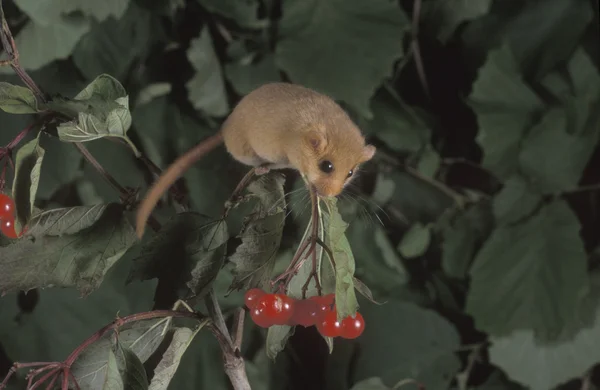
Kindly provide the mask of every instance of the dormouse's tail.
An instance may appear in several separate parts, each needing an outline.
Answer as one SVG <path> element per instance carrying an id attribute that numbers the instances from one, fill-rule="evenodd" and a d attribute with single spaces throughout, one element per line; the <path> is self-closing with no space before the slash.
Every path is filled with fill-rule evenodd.
<path id="1" fill-rule="evenodd" d="M 174 161 L 153 184 L 140 204 L 137 212 L 136 221 L 136 230 L 137 236 L 141 239 L 144 233 L 146 223 L 158 201 L 162 196 L 183 174 L 188 169 L 203 156 L 211 151 L 223 142 L 223 138 L 221 132 L 218 133 L 204 140 Z"/>

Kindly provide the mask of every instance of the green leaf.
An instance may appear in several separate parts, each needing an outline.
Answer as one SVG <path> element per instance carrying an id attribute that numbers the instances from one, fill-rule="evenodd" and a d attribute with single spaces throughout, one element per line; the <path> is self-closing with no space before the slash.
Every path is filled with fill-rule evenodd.
<path id="1" fill-rule="evenodd" d="M 331 201 L 326 204 L 327 213 L 324 213 L 323 222 L 323 228 L 325 232 L 325 240 L 323 240 L 333 253 L 335 264 L 335 302 L 338 319 L 342 320 L 347 317 L 355 315 L 358 309 L 358 304 L 355 293 L 354 282 L 355 265 L 354 256 L 348 240 L 345 234 L 348 225 L 342 218 L 338 211 L 336 201 Z"/>
<path id="2" fill-rule="evenodd" d="M 538 336 L 544 339 L 552 339 L 562 332 L 567 322 L 573 317 L 575 309 L 589 286 L 585 248 L 579 234 L 580 227 L 578 219 L 565 201 L 560 200 L 545 205 L 533 216 L 521 223 L 508 226 L 499 226 L 481 248 L 470 271 L 471 282 L 466 304 L 466 311 L 474 317 L 476 327 L 495 336 L 504 336 L 515 330 L 534 330 Z"/>
<path id="3" fill-rule="evenodd" d="M 123 380 L 124 389 L 139 390 L 144 390 L 148 389 L 148 379 L 142 362 L 138 356 L 130 349 L 124 346 L 120 342 L 117 343 L 115 355 L 116 355 L 117 361 Z"/>
<path id="4" fill-rule="evenodd" d="M 125 389 L 122 378 L 119 371 L 115 354 L 112 349 L 108 349 L 108 359 L 105 367 L 100 370 L 95 372 L 94 376 L 99 379 L 102 379 L 102 385 L 101 389 L 120 390 Z M 75 376 L 78 381 L 78 385 L 82 386 L 80 385 L 80 379 Z"/>
<path id="5" fill-rule="evenodd" d="M 266 342 L 266 353 L 269 358 L 274 360 L 279 353 L 283 350 L 288 340 L 294 333 L 295 328 L 287 325 L 275 325 L 268 328 Z"/>
<path id="6" fill-rule="evenodd" d="M 423 176 L 431 179 L 435 179 L 441 165 L 442 159 L 438 152 L 430 145 L 428 145 L 420 152 L 419 159 L 417 165 L 417 171 Z"/>
<path id="7" fill-rule="evenodd" d="M 195 71 L 195 76 L 186 83 L 186 88 L 189 95 L 189 99 L 194 107 L 198 110 L 204 111 L 206 114 L 217 117 L 221 117 L 226 115 L 230 109 L 226 94 L 225 85 L 220 64 L 214 49 L 210 32 L 207 26 L 201 30 L 199 37 L 191 41 L 190 46 L 187 52 L 187 56 Z"/>
<path id="8" fill-rule="evenodd" d="M 529 216 L 541 205 L 542 198 L 537 188 L 533 188 L 532 184 L 527 183 L 524 178 L 518 175 L 514 175 L 507 179 L 501 191 L 497 193 L 493 200 L 493 213 L 498 225 L 506 225 L 516 223 Z"/>
<path id="9" fill-rule="evenodd" d="M 262 85 L 272 82 L 281 82 L 281 77 L 276 65 L 274 57 L 271 53 L 260 58 L 257 62 L 249 63 L 239 61 L 226 64 L 224 69 L 225 75 L 239 95 L 243 96 L 251 92 Z"/>
<path id="10" fill-rule="evenodd" d="M 16 155 L 15 172 L 12 189 L 12 197 L 15 201 L 16 214 L 15 223 L 15 231 L 19 234 L 27 224 L 31 216 L 33 209 L 38 186 L 40 178 L 40 173 L 45 151 L 39 144 L 39 137 L 24 145 L 18 150 Z"/>
<path id="11" fill-rule="evenodd" d="M 125 7 L 117 17 L 109 15 L 105 18 L 99 18 L 102 22 L 92 21 L 90 32 L 83 36 L 73 51 L 73 61 L 87 79 L 92 79 L 101 74 L 109 74 L 118 79 L 125 78 L 133 62 L 148 51 L 150 46 L 155 44 L 158 33 L 162 31 L 159 24 L 152 24 L 153 20 L 150 11 L 137 5 L 136 2 L 131 2 L 129 7 Z M 89 4 L 102 4 L 97 2 L 85 2 Z M 108 7 L 97 7 L 99 11 Z M 127 5 L 127 0 L 120 3 Z"/>
<path id="12" fill-rule="evenodd" d="M 426 389 L 447 389 L 461 366 L 460 360 L 456 357 L 455 352 L 460 347 L 460 337 L 452 324 L 434 311 L 418 307 L 414 304 L 395 301 L 390 301 L 383 305 L 366 305 L 360 308 L 366 324 L 364 332 L 358 339 L 360 354 L 356 357 L 351 374 L 353 382 L 379 376 L 384 384 L 391 387 L 403 379 L 411 378 L 423 384 Z"/>
<path id="13" fill-rule="evenodd" d="M 90 30 L 90 21 L 80 15 L 67 16 L 60 18 L 60 20 L 47 25 L 43 25 L 31 20 L 21 29 L 15 39 L 16 46 L 19 50 L 19 57 L 20 65 L 27 70 L 37 70 L 55 60 L 64 59 L 68 58 L 76 45 L 80 38 Z M 0 73 L 13 73 L 12 67 L 0 67 Z M 4 53 L 1 57 L 6 57 Z"/>
<path id="14" fill-rule="evenodd" d="M 226 250 L 226 246 L 229 236 L 226 222 L 222 220 L 213 224 L 204 233 L 202 240 L 192 247 L 195 251 L 194 255 L 199 258 L 191 271 L 191 280 L 186 283 L 195 296 L 202 296 L 206 293 L 213 283 L 222 267 L 225 260 Z"/>
<path id="15" fill-rule="evenodd" d="M 0 109 L 8 113 L 15 114 L 24 114 L 37 113 L 38 111 L 36 98 L 32 91 L 28 88 L 14 85 L 4 82 L 0 82 Z"/>
<path id="16" fill-rule="evenodd" d="M 204 327 L 201 325 L 194 330 L 184 327 L 179 328 L 174 331 L 172 338 L 168 347 L 154 371 L 154 375 L 148 389 L 151 390 L 167 390 L 169 385 L 179 366 L 181 359 L 195 337 L 197 333 Z"/>
<path id="17" fill-rule="evenodd" d="M 87 15 L 94 16 L 97 20 L 102 21 L 112 14 L 119 19 L 126 10 L 130 0 L 106 0 L 101 3 L 82 0 L 16 0 L 15 2 L 20 9 L 37 22 L 44 25 L 48 25 L 54 23 L 59 22 L 64 15 L 71 13 L 75 11 L 80 11 Z"/>
<path id="18" fill-rule="evenodd" d="M 441 246 L 442 252 L 442 268 L 447 275 L 454 278 L 463 279 L 467 278 L 470 265 L 472 262 L 476 251 L 492 231 L 494 220 L 489 202 L 480 202 L 471 206 L 451 220 L 441 222 L 441 228 L 442 242 Z"/>
<path id="19" fill-rule="evenodd" d="M 86 142 L 105 137 L 116 137 L 125 140 L 137 156 L 139 153 L 126 134 L 131 126 L 131 114 L 129 110 L 129 103 L 127 93 L 121 84 L 111 76 L 104 74 L 99 76 L 73 99 L 56 98 L 47 104 L 49 108 L 71 117 L 76 117 L 73 121 L 62 123 L 58 126 L 58 135 L 62 141 L 71 142 Z"/>
<path id="20" fill-rule="evenodd" d="M 429 142 L 431 135 L 431 131 L 429 126 L 422 117 L 421 112 L 405 103 L 394 91 L 389 88 L 381 88 L 377 92 L 373 99 L 372 105 L 373 117 L 368 123 L 368 130 L 386 143 L 391 150 L 402 153 L 408 152 L 415 153 L 420 150 Z"/>
<path id="21" fill-rule="evenodd" d="M 429 227 L 417 222 L 411 226 L 411 227 L 404 235 L 398 246 L 398 250 L 401 255 L 406 258 L 412 258 L 421 256 L 425 253 L 431 241 L 431 232 Z"/>
<path id="22" fill-rule="evenodd" d="M 392 75 L 394 62 L 403 55 L 402 44 L 402 36 L 410 21 L 396 2 L 385 0 L 373 0 L 368 2 L 337 0 L 310 0 L 299 2 L 292 0 L 284 0 L 282 6 L 282 18 L 279 24 L 280 39 L 275 49 L 276 63 L 294 82 L 322 92 L 337 100 L 341 100 L 353 106 L 364 117 L 371 118 L 372 114 L 369 105 L 369 101 L 384 79 Z M 350 60 L 353 66 L 347 66 Z"/>
<path id="23" fill-rule="evenodd" d="M 144 280 L 166 277 L 171 278 L 175 277 L 180 290 L 180 298 L 204 295 L 216 277 L 224 262 L 228 237 L 227 225 L 225 221 L 211 221 L 201 215 L 190 212 L 178 214 L 165 224 L 159 233 L 144 245 L 139 256 L 134 259 L 128 282 L 135 279 Z M 165 262 L 165 258 L 175 259 L 170 262 Z"/>
<path id="24" fill-rule="evenodd" d="M 600 116 L 593 107 L 592 102 L 586 99 L 575 99 L 570 106 L 551 108 L 545 113 L 539 124 L 533 127 L 522 143 L 522 149 L 518 159 L 523 173 L 535 180 L 543 192 L 555 192 L 575 189 L 578 185 L 582 174 L 595 150 L 600 136 Z M 547 157 L 550 152 L 552 158 Z M 595 102 L 600 103 L 600 99 Z"/>
<path id="25" fill-rule="evenodd" d="M 28 362 L 39 361 L 62 361 L 81 343 L 105 325 L 113 322 L 117 313 L 121 316 L 147 311 L 154 295 L 156 282 L 138 282 L 125 286 L 125 280 L 129 267 L 129 253 L 112 268 L 98 289 L 82 300 L 77 290 L 69 288 L 52 288 L 41 291 L 30 291 L 25 298 L 29 301 L 39 293 L 40 298 L 33 311 L 25 314 L 19 306 L 22 301 L 18 293 L 10 293 L 0 298 L 0 339 L 6 354 L 16 361 Z M 99 358 L 107 360 L 106 354 Z M 93 372 L 93 367 L 88 365 L 89 370 Z M 5 258 L 0 253 L 0 259 Z M 92 363 L 94 359 L 87 362 Z"/>
<path id="26" fill-rule="evenodd" d="M 8 246 L 0 248 L 0 263 L 3 271 L 0 275 L 0 291 L 5 292 L 55 286 L 66 287 L 76 287 L 84 297 L 99 286 L 105 274 L 113 265 L 136 241 L 135 231 L 124 214 L 123 207 L 117 204 L 108 204 L 99 206 L 66 208 L 46 211 L 33 217 L 29 223 L 29 228 L 24 237 Z"/>
<path id="27" fill-rule="evenodd" d="M 509 335 L 502 337 L 492 337 L 489 350 L 491 362 L 499 367 L 512 378 L 532 390 L 542 390 L 551 389 L 571 379 L 582 375 L 600 359 L 600 352 L 596 347 L 596 341 L 600 336 L 600 311 L 596 310 L 594 323 L 593 327 L 581 329 L 572 340 L 566 340 L 559 343 L 540 343 L 533 330 L 518 330 Z"/>
<path id="28" fill-rule="evenodd" d="M 81 176 L 81 164 L 82 156 L 73 144 L 62 142 L 56 137 L 50 136 L 47 132 L 42 132 L 39 137 L 40 145 L 46 152 L 44 156 L 44 164 L 42 165 L 37 193 L 37 199 L 48 199 L 52 197 L 58 189 L 67 184 L 71 183 Z"/>
<path id="29" fill-rule="evenodd" d="M 281 241 L 285 219 L 286 209 L 283 186 L 284 178 L 280 173 L 274 171 L 249 184 L 248 190 L 257 201 L 251 214 L 246 217 L 239 238 L 243 240 L 229 260 L 235 266 L 232 270 L 234 277 L 230 289 L 247 289 L 257 287 L 267 290 L 275 261 Z"/>
<path id="30" fill-rule="evenodd" d="M 549 0 L 542 2 L 503 2 L 501 6 L 493 6 L 488 14 L 474 21 L 466 27 L 462 35 L 462 40 L 467 51 L 466 58 L 476 58 L 484 55 L 489 49 L 497 46 L 502 42 L 508 42 L 512 48 L 519 67 L 526 78 L 536 81 L 541 79 L 550 71 L 569 58 L 593 19 L 594 11 L 591 6 L 592 2 L 585 0 Z"/>
<path id="31" fill-rule="evenodd" d="M 200 4 L 207 8 L 210 12 L 217 13 L 227 18 L 232 19 L 241 27 L 254 28 L 265 28 L 269 22 L 258 18 L 258 10 L 260 4 L 258 0 L 230 0 L 226 2 L 219 0 L 197 0 Z"/>
<path id="32" fill-rule="evenodd" d="M 380 377 L 373 377 L 366 379 L 362 380 L 354 384 L 350 390 L 390 390 L 390 387 L 386 386 L 383 382 Z"/>
<path id="33" fill-rule="evenodd" d="M 543 108 L 543 104 L 536 94 L 525 84 L 513 54 L 508 44 L 490 52 L 486 62 L 480 70 L 469 98 L 469 103 L 477 115 L 479 130 L 476 140 L 484 152 L 482 166 L 501 178 L 507 178 L 517 170 L 518 164 L 519 147 L 525 132 L 534 122 L 536 116 Z"/>
<path id="34" fill-rule="evenodd" d="M 436 35 L 442 43 L 446 43 L 452 36 L 457 28 L 463 23 L 482 16 L 488 13 L 493 0 L 481 0 L 477 1 L 465 0 L 447 0 L 445 1 L 424 1 L 421 13 L 421 17 L 428 32 Z"/>
<path id="35" fill-rule="evenodd" d="M 164 338 L 171 324 L 168 318 L 137 321 L 120 329 L 118 335 L 118 346 L 114 345 L 112 334 L 105 336 L 90 346 L 77 358 L 72 367 L 72 372 L 81 388 L 95 388 L 107 382 L 108 376 L 114 381 L 123 383 L 126 385 L 117 389 L 130 389 L 126 386 L 132 383 L 139 376 L 135 374 L 136 360 L 143 363 L 157 350 Z M 116 367 L 121 381 L 115 381 L 114 376 L 114 370 L 113 363 Z M 111 363 L 111 354 L 115 360 Z M 104 387 L 109 389 L 112 387 Z"/>

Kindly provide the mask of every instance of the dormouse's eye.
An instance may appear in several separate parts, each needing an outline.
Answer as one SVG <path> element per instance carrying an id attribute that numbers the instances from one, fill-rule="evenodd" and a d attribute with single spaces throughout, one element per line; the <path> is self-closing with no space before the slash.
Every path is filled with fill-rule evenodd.
<path id="1" fill-rule="evenodd" d="M 353 175 L 354 171 L 355 170 L 349 170 L 347 177 L 348 178 L 349 178 Z"/>
<path id="2" fill-rule="evenodd" d="M 327 160 L 323 160 L 319 165 L 320 170 L 325 173 L 330 173 L 332 172 L 334 168 L 333 164 L 329 161 Z"/>

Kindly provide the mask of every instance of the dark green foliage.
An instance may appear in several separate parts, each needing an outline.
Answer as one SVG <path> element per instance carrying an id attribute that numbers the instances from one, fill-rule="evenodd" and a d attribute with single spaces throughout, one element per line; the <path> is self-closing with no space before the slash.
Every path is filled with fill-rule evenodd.
<path id="1" fill-rule="evenodd" d="M 20 53 L 20 65 L 46 94 L 44 101 L 22 83 L 9 65 L 0 67 L 0 158 L 22 130 L 29 129 L 11 151 L 14 173 L 7 158 L 0 160 L 0 189 L 16 198 L 16 231 L 26 230 L 20 240 L 0 239 L 0 335 L 0 378 L 12 362 L 62 361 L 88 337 L 116 317 L 171 306 L 180 297 L 204 313 L 202 299 L 212 290 L 228 318 L 248 287 L 271 288 L 271 281 L 285 270 L 303 237 L 310 214 L 309 196 L 295 174 L 272 172 L 253 182 L 226 218 L 221 216 L 226 199 L 247 170 L 218 147 L 189 170 L 153 213 L 153 223 L 162 227 L 138 241 L 133 225 L 135 206 L 162 168 L 215 131 L 242 96 L 268 81 L 291 81 L 322 91 L 339 101 L 379 151 L 336 202 L 321 205 L 322 239 L 334 252 L 335 267 L 320 246 L 316 260 L 324 293 L 334 293 L 341 317 L 359 310 L 366 321 L 365 333 L 355 341 L 324 339 L 311 328 L 274 327 L 260 332 L 247 315 L 241 352 L 252 389 L 386 390 L 424 385 L 427 390 L 535 390 L 592 388 L 600 385 L 591 368 L 600 363 L 600 235 L 600 67 L 597 4 L 594 0 L 424 0 L 420 1 L 362 0 L 102 0 L 5 0 L 1 2 Z M 227 389 L 219 345 L 201 322 L 154 319 L 133 323 L 101 338 L 82 354 L 72 367 L 81 389 Z M 318 294 L 314 281 L 304 285 L 313 268 L 309 258 L 291 279 L 286 293 L 296 298 Z M 36 289 L 40 299 L 31 311 L 22 313 L 16 293 Z M 23 375 L 10 386 L 24 389 Z M 88 151 L 104 170 L 89 164 Z"/>

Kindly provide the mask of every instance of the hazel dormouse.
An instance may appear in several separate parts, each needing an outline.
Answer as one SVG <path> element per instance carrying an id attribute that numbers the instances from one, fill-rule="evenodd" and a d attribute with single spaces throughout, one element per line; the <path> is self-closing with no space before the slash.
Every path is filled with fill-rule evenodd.
<path id="1" fill-rule="evenodd" d="M 256 173 L 261 174 L 273 169 L 293 169 L 298 171 L 306 182 L 312 186 L 319 197 L 333 197 L 339 195 L 354 176 L 360 164 L 368 161 L 375 155 L 376 147 L 367 144 L 360 130 L 343 109 L 330 97 L 308 88 L 290 83 L 270 83 L 259 87 L 242 98 L 223 123 L 219 132 L 200 143 L 173 162 L 152 186 L 139 208 L 137 219 L 138 236 L 142 235 L 147 218 L 160 198 L 186 170 L 203 156 L 223 143 L 231 156 L 241 163 L 255 168 Z"/>

